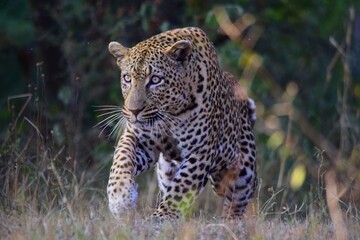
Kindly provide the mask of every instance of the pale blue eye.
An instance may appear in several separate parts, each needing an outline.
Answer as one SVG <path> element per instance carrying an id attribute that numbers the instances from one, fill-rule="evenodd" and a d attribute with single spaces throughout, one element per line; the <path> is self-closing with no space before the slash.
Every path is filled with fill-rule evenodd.
<path id="1" fill-rule="evenodd" d="M 126 74 L 126 75 L 123 76 L 123 78 L 126 83 L 130 83 L 131 81 L 131 76 Z"/>
<path id="2" fill-rule="evenodd" d="M 157 84 L 161 82 L 161 78 L 157 76 L 153 76 L 150 81 L 150 84 Z"/>

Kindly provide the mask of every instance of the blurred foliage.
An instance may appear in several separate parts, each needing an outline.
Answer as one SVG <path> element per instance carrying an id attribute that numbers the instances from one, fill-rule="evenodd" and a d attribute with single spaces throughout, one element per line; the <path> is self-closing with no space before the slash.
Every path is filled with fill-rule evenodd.
<path id="1" fill-rule="evenodd" d="M 28 193 L 44 194 L 49 202 L 54 200 L 54 184 L 63 195 L 67 191 L 75 191 L 76 183 L 88 189 L 97 188 L 101 196 L 105 196 L 105 189 L 115 138 L 107 139 L 108 132 L 99 135 L 101 129 L 93 128 L 97 121 L 94 105 L 123 104 L 118 78 L 119 73 L 107 49 L 107 44 L 112 40 L 117 40 L 129 47 L 157 33 L 177 27 L 198 26 L 206 31 L 218 50 L 219 60 L 223 68 L 237 76 L 257 105 L 258 122 L 255 127 L 258 151 L 258 169 L 260 181 L 260 206 L 269 198 L 277 202 L 271 211 L 281 211 L 285 205 L 290 207 L 308 201 L 321 200 L 322 174 L 330 167 L 336 167 L 345 190 L 360 201 L 360 36 L 360 4 L 353 1 L 302 0 L 290 1 L 234 0 L 225 2 L 212 0 L 167 1 L 163 0 L 134 1 L 72 0 L 54 1 L 17 0 L 3 3 L 0 12 L 0 106 L 0 137 L 1 141 L 0 160 L 0 182 L 5 183 L 0 189 L 1 203 L 5 203 L 13 197 L 10 191 L 19 191 L 17 184 L 26 180 L 36 181 L 41 188 L 33 189 L 30 184 L 26 185 Z M 45 176 L 51 170 L 56 175 L 70 180 L 65 187 Z M 235 24 L 241 34 L 226 31 L 226 19 Z M 60 168 L 62 172 L 54 172 L 54 166 Z M 149 176 L 145 179 L 155 181 L 154 177 Z"/>

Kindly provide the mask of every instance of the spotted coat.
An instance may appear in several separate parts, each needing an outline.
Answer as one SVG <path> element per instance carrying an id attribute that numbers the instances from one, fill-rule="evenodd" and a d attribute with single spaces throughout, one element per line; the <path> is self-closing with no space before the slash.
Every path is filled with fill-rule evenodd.
<path id="1" fill-rule="evenodd" d="M 116 146 L 107 189 L 110 210 L 116 218 L 121 218 L 123 211 L 136 207 L 137 193 L 137 184 L 133 178 L 156 164 L 160 190 L 163 198 L 153 216 L 159 217 L 176 217 L 187 211 L 209 180 L 216 194 L 225 198 L 223 212 L 225 218 L 241 218 L 248 203 L 252 197 L 256 186 L 256 151 L 252 126 L 255 120 L 255 106 L 253 101 L 247 97 L 233 76 L 223 71 L 219 66 L 215 49 L 203 31 L 193 27 L 189 27 L 165 32 L 150 38 L 128 49 L 116 42 L 109 43 L 109 50 L 116 59 L 121 71 L 121 87 L 125 101 L 122 110 L 126 120 L 126 127 Z"/>

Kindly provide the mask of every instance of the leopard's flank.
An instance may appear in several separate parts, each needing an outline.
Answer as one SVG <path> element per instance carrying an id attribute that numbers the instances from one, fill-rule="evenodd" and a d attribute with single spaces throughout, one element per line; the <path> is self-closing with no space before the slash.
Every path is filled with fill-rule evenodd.
<path id="1" fill-rule="evenodd" d="M 156 164 L 159 187 L 162 193 L 162 199 L 157 209 L 153 215 L 159 218 L 176 217 L 187 211 L 209 180 L 216 195 L 225 197 L 223 212 L 225 218 L 241 218 L 247 205 L 252 197 L 256 186 L 256 150 L 252 128 L 255 121 L 255 104 L 246 95 L 232 75 L 225 72 L 220 68 L 214 47 L 202 30 L 191 27 L 164 32 L 139 43 L 131 48 L 127 48 L 116 42 L 109 43 L 109 50 L 116 59 L 121 72 L 121 88 L 125 100 L 122 112 L 126 120 L 125 129 L 117 144 L 111 169 L 107 190 L 109 201 L 109 208 L 115 217 L 121 218 L 123 211 L 136 207 L 137 195 L 137 185 L 134 178 Z"/>

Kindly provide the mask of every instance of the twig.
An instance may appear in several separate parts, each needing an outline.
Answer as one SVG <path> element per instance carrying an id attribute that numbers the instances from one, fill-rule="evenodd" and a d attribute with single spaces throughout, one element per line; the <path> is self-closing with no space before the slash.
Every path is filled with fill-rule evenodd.
<path id="1" fill-rule="evenodd" d="M 38 135 L 41 139 L 43 142 L 43 137 L 40 131 L 37 126 L 33 123 L 30 121 L 32 120 L 30 120 L 26 117 L 23 118 L 36 130 L 36 131 Z"/>
<path id="2" fill-rule="evenodd" d="M 3 146 L 5 146 L 11 135 L 15 129 L 17 124 L 19 120 L 21 115 L 22 115 L 25 110 L 26 107 L 29 103 L 32 97 L 32 95 L 31 93 L 27 93 L 25 94 L 21 94 L 13 96 L 8 97 L 8 111 L 11 111 L 11 103 L 10 105 L 11 100 L 22 98 L 27 98 L 25 102 L 22 106 L 15 120 L 12 124 L 11 129 L 10 127 L 10 132 L 4 141 L 2 145 Z"/>

